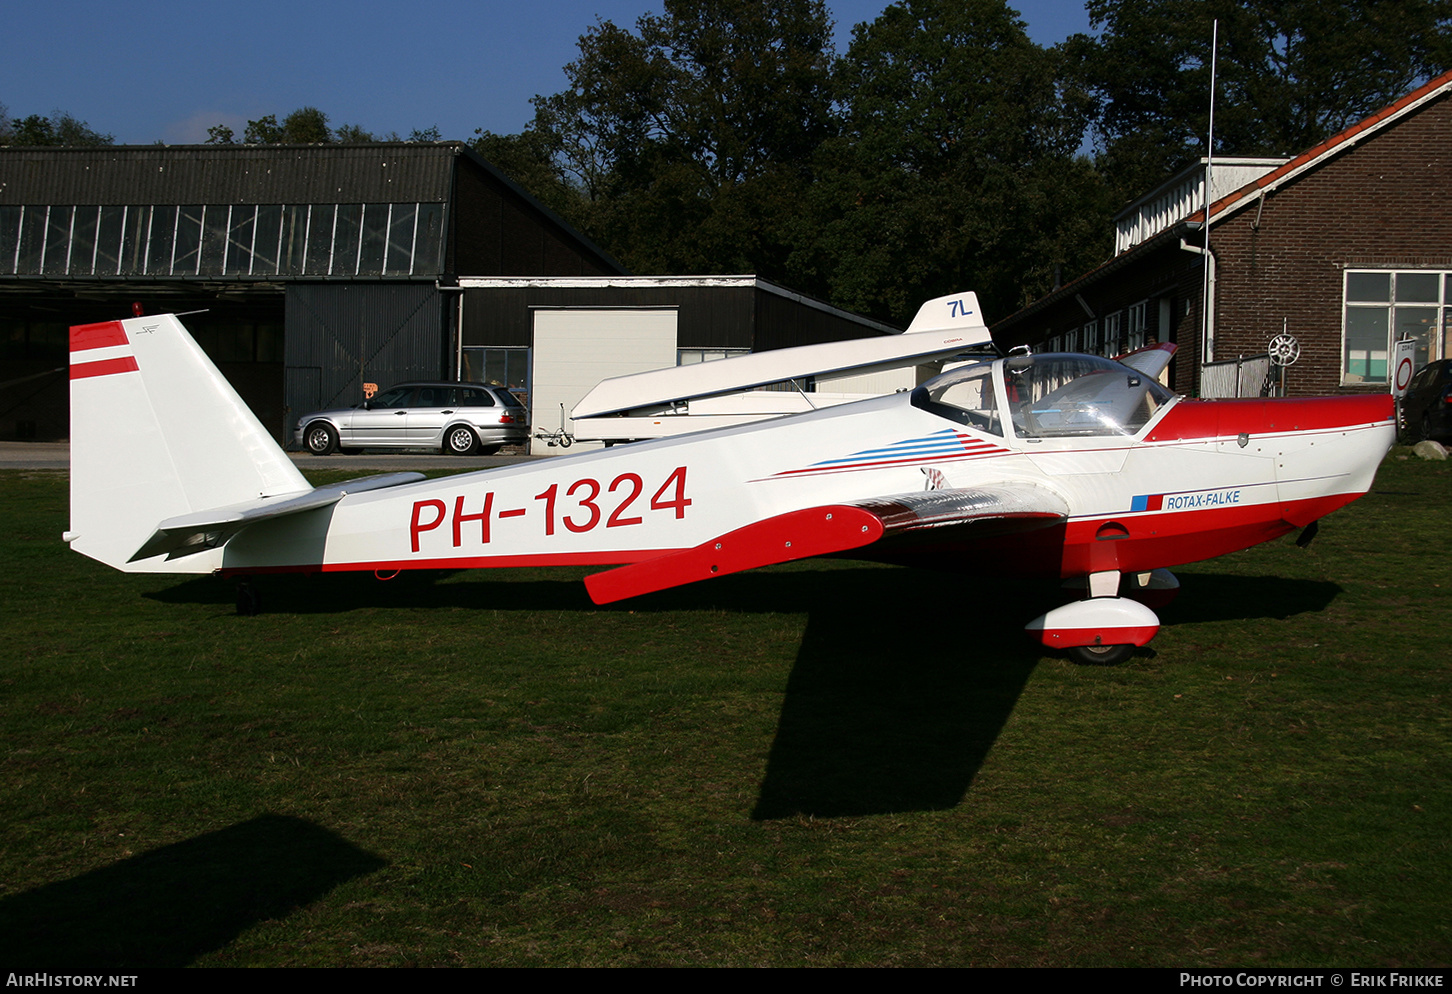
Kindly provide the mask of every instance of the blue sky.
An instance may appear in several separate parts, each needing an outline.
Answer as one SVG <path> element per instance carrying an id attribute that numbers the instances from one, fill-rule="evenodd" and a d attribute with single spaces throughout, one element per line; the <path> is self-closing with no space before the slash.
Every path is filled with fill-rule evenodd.
<path id="1" fill-rule="evenodd" d="M 420 0 L 410 3 L 256 0 L 248 5 L 150 0 L 138 3 L 53 1 L 12 5 L 0 47 L 0 101 L 14 117 L 65 110 L 122 143 L 198 143 L 212 124 L 227 123 L 240 133 L 247 120 L 312 104 L 328 114 L 333 125 L 352 123 L 381 134 L 437 125 L 445 138 L 471 138 L 476 128 L 514 134 L 531 118 L 530 96 L 564 89 L 562 67 L 576 56 L 576 39 L 599 18 L 630 26 L 643 13 L 662 10 L 659 0 L 547 0 L 532 2 Z M 1047 46 L 1090 27 L 1084 6 L 1071 0 L 1021 0 L 1016 4 L 1034 40 Z M 887 5 L 881 0 L 829 0 L 839 51 L 846 47 L 853 24 L 874 19 Z"/>

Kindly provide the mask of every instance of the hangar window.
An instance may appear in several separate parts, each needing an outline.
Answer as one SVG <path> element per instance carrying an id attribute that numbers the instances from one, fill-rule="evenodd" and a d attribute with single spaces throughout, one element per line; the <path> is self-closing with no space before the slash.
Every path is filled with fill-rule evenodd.
<path id="1" fill-rule="evenodd" d="M 0 208 L 0 274 L 18 275 L 83 276 L 268 277 L 283 275 L 350 276 L 357 275 L 410 276 L 438 274 L 443 258 L 443 205 L 431 203 L 374 204 L 248 205 L 8 205 Z"/>

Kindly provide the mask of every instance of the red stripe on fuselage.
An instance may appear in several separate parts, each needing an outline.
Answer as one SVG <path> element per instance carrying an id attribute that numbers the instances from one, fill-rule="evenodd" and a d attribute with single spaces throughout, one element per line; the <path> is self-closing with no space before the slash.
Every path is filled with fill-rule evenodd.
<path id="1" fill-rule="evenodd" d="M 126 345 L 128 341 L 121 322 L 110 322 L 70 327 L 69 348 L 73 352 L 113 346 Z"/>
<path id="2" fill-rule="evenodd" d="M 139 367 L 134 357 L 128 356 L 83 363 L 73 363 L 70 368 L 70 379 L 74 380 L 84 378 L 133 371 L 137 371 Z"/>
<path id="3" fill-rule="evenodd" d="M 1394 413 L 1394 401 L 1388 393 L 1300 399 L 1286 398 L 1196 401 L 1183 400 L 1170 409 L 1145 437 L 1146 442 L 1211 440 L 1218 438 L 1233 438 L 1241 434 L 1256 435 L 1297 431 L 1327 430 L 1391 420 Z"/>

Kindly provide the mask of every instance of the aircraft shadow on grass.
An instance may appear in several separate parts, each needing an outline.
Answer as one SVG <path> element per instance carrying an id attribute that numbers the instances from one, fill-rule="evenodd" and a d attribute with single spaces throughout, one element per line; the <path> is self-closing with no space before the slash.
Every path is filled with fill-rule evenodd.
<path id="1" fill-rule="evenodd" d="M 263 602 L 274 610 L 306 614 L 381 608 L 683 612 L 704 610 L 806 614 L 807 626 L 788 682 L 763 784 L 750 816 L 759 820 L 798 816 L 829 817 L 950 808 L 962 800 L 1007 720 L 1043 652 L 1025 636 L 1018 621 L 1073 595 L 1063 595 L 1052 583 L 1008 581 L 893 567 L 830 567 L 754 572 L 668 590 L 603 608 L 591 603 L 578 579 L 485 578 L 466 583 L 435 583 L 434 577 L 406 575 L 384 584 L 358 574 L 263 577 Z M 1285 617 L 1326 607 L 1340 589 L 1335 583 L 1204 573 L 1185 576 L 1186 593 L 1165 612 L 1168 624 Z M 226 582 L 196 578 L 146 595 L 162 601 L 224 604 L 232 599 L 232 587 Z"/>
<path id="2" fill-rule="evenodd" d="M 312 823 L 291 816 L 263 815 L 224 829 L 165 846 L 88 873 L 0 900 L 0 959 L 14 969 L 113 973 L 142 968 L 183 967 L 205 953 L 227 947 L 243 930 L 315 902 L 344 881 L 381 869 L 386 862 Z"/>

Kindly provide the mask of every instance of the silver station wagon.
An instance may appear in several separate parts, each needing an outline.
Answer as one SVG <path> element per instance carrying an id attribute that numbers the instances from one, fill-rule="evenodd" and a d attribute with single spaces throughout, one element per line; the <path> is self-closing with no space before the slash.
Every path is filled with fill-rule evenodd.
<path id="1" fill-rule="evenodd" d="M 528 437 L 528 414 L 519 400 L 505 388 L 473 383 L 417 382 L 396 385 L 355 407 L 312 412 L 298 419 L 293 436 L 298 445 L 317 455 L 371 448 L 415 449 L 430 448 L 455 455 L 491 454 L 504 445 L 524 443 Z"/>

